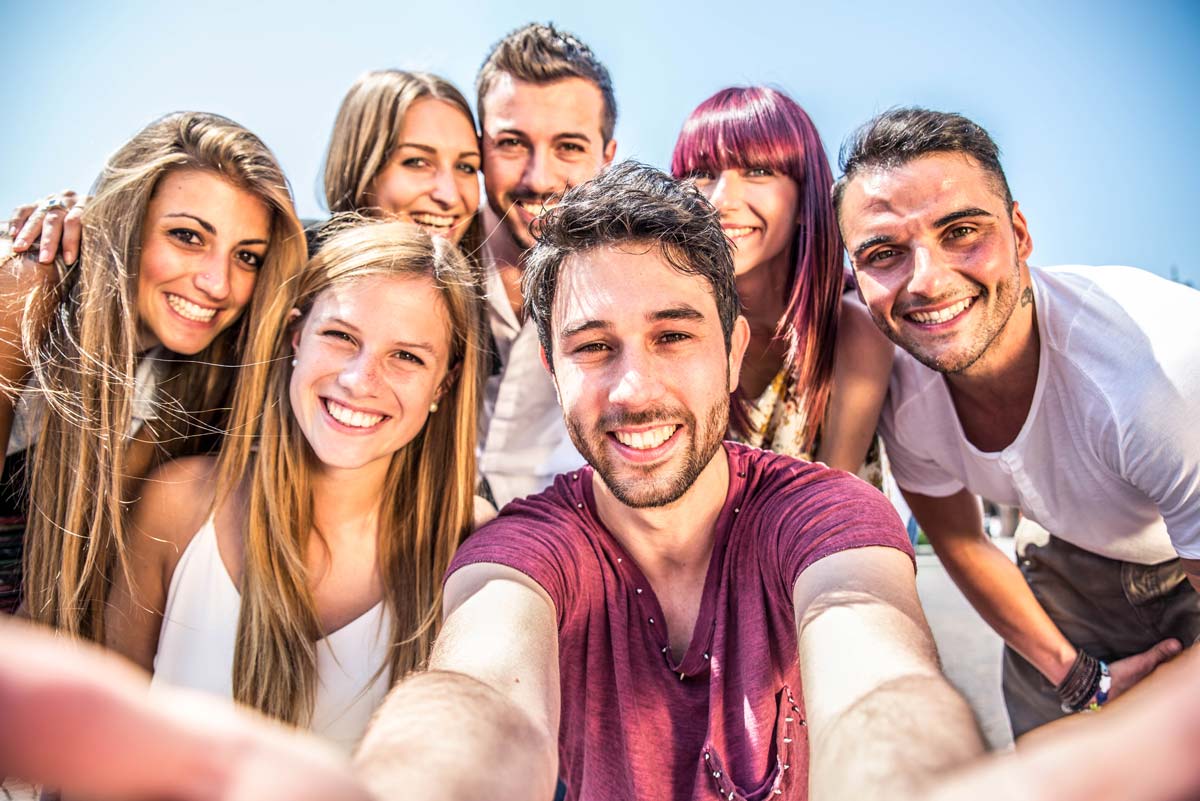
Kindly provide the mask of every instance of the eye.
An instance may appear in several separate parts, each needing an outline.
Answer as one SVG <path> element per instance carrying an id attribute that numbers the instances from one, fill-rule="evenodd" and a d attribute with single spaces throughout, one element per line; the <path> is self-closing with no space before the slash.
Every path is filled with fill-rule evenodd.
<path id="1" fill-rule="evenodd" d="M 603 353 L 610 350 L 609 346 L 605 343 L 601 342 L 590 342 L 579 346 L 572 351 L 574 354 L 584 354 Z"/>
<path id="2" fill-rule="evenodd" d="M 586 149 L 581 143 L 569 141 L 560 143 L 559 150 L 572 155 L 582 154 L 586 152 Z"/>
<path id="3" fill-rule="evenodd" d="M 877 264 L 888 260 L 898 255 L 899 251 L 893 248 L 885 247 L 871 252 L 865 259 L 867 264 Z"/>
<path id="4" fill-rule="evenodd" d="M 769 167 L 759 166 L 746 168 L 744 174 L 748 177 L 770 177 L 775 175 L 775 171 Z"/>
<path id="5" fill-rule="evenodd" d="M 191 229 L 182 228 L 168 230 L 168 235 L 182 243 L 188 245 L 203 245 L 203 240 L 199 233 Z"/>
<path id="6" fill-rule="evenodd" d="M 339 329 L 330 328 L 322 331 L 320 336 L 339 342 L 343 342 L 353 344 L 356 340 L 348 333 Z"/>
<path id="7" fill-rule="evenodd" d="M 692 339 L 688 333 L 673 331 L 664 333 L 660 338 L 660 342 L 664 344 L 674 344 L 686 341 Z"/>
<path id="8" fill-rule="evenodd" d="M 261 254 L 250 251 L 239 251 L 236 258 L 250 268 L 256 271 L 261 268 L 265 260 L 265 254 Z"/>
<path id="9" fill-rule="evenodd" d="M 506 149 L 512 149 L 524 147 L 523 141 L 516 137 L 510 136 L 503 136 L 494 141 L 497 148 Z"/>
<path id="10" fill-rule="evenodd" d="M 970 226 L 961 225 L 951 228 L 947 233 L 947 237 L 954 239 L 961 238 L 969 235 L 974 232 L 974 228 Z"/>
<path id="11" fill-rule="evenodd" d="M 401 166 L 412 169 L 419 169 L 431 166 L 430 162 L 425 157 L 414 156 L 405 159 L 401 162 Z"/>
<path id="12" fill-rule="evenodd" d="M 715 180 L 715 176 L 712 171 L 705 169 L 699 169 L 692 172 L 690 177 L 697 186 L 705 185 Z"/>
<path id="13" fill-rule="evenodd" d="M 479 171 L 479 167 L 475 164 L 464 162 L 460 162 L 455 168 L 466 175 L 476 175 Z"/>
<path id="14" fill-rule="evenodd" d="M 410 351 L 400 350 L 392 354 L 399 360 L 410 363 L 417 366 L 424 366 L 426 362 Z"/>

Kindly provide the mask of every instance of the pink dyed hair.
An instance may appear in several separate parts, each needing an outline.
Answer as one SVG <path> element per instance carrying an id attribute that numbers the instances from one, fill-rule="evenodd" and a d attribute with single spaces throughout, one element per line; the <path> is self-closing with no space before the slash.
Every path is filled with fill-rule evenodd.
<path id="1" fill-rule="evenodd" d="M 743 167 L 766 167 L 794 179 L 799 189 L 801 222 L 792 243 L 794 257 L 788 281 L 788 305 L 775 333 L 789 344 L 785 365 L 804 391 L 806 419 L 804 434 L 805 450 L 813 450 L 826 409 L 833 374 L 834 352 L 843 286 L 842 243 L 830 197 L 833 176 L 820 136 L 806 112 L 786 94 L 768 87 L 732 87 L 721 90 L 700 104 L 685 121 L 672 155 L 671 171 L 676 178 Z M 741 435 L 748 431 L 747 399 L 739 387 L 731 413 L 731 429 Z"/>

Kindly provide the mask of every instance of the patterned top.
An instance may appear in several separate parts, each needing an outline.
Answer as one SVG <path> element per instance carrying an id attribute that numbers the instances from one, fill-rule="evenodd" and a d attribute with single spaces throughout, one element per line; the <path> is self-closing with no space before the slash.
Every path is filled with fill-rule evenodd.
<path id="1" fill-rule="evenodd" d="M 730 432 L 729 438 L 746 444 L 812 462 L 819 448 L 821 433 L 819 428 L 812 450 L 804 450 L 804 432 L 807 422 L 808 402 L 791 372 L 784 365 L 758 398 L 748 404 L 747 412 L 752 429 L 745 437 Z M 873 438 L 864 463 L 857 472 L 858 476 L 879 489 L 884 489 L 884 458 L 878 436 Z"/>

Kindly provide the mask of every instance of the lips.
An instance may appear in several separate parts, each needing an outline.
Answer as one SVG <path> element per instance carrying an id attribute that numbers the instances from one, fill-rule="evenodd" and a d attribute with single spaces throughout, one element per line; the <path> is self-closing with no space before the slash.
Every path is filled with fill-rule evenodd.
<path id="1" fill-rule="evenodd" d="M 975 297 L 969 297 L 935 310 L 907 312 L 904 316 L 911 321 L 924 325 L 937 325 L 951 321 L 971 307 L 976 299 Z"/>
<path id="2" fill-rule="evenodd" d="M 190 321 L 200 323 L 208 323 L 212 321 L 219 309 L 212 307 L 208 307 L 197 304 L 179 295 L 171 293 L 165 293 L 167 303 L 178 315 Z"/>

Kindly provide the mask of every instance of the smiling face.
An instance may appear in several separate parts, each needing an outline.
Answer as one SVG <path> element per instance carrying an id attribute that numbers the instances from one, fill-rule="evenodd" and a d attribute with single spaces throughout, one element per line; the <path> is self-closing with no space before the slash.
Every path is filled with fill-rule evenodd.
<path id="1" fill-rule="evenodd" d="M 895 168 L 864 172 L 847 184 L 840 208 L 841 227 L 861 292 L 877 325 L 887 336 L 933 370 L 950 373 L 969 371 L 987 352 L 999 353 L 1016 335 L 1010 322 L 1023 287 L 1029 287 L 1027 260 L 1033 246 L 1024 217 L 1015 204 L 1011 217 L 994 179 L 971 158 L 954 152 L 924 156 Z M 1026 313 L 1021 322 L 1032 325 L 1032 317 Z"/>
<path id="2" fill-rule="evenodd" d="M 782 270 L 783 276 L 789 273 L 788 262 L 799 219 L 799 188 L 793 178 L 766 167 L 739 167 L 710 172 L 704 171 L 693 174 L 696 185 L 720 212 L 723 231 L 733 244 L 735 273 L 740 276 L 761 267 L 771 270 Z"/>
<path id="3" fill-rule="evenodd" d="M 148 205 L 143 220 L 137 287 L 140 349 L 144 350 L 160 344 L 179 355 L 194 355 L 208 346 L 220 332 L 236 321 L 252 296 L 255 281 L 266 254 L 271 232 L 271 212 L 259 197 L 208 171 L 178 170 L 162 176 Z"/>
<path id="4" fill-rule="evenodd" d="M 444 300 L 429 278 L 378 275 L 331 287 L 319 295 L 293 338 L 295 361 L 289 388 L 292 413 L 319 463 L 327 468 L 354 470 L 371 467 L 385 471 L 393 455 L 416 437 L 430 413 L 430 404 L 440 396 L 450 353 L 450 323 Z"/>
<path id="5" fill-rule="evenodd" d="M 428 97 L 415 101 L 405 114 L 398 137 L 399 143 L 384 166 L 372 181 L 366 196 L 367 204 L 381 208 L 383 212 L 420 225 L 434 235 L 447 236 L 456 244 L 460 241 L 478 208 L 480 191 L 478 175 L 481 157 L 473 124 L 454 104 Z"/>
<path id="6" fill-rule="evenodd" d="M 546 84 L 525 83 L 503 73 L 482 101 L 484 178 L 491 209 L 504 221 L 504 229 L 522 250 L 535 243 L 529 226 L 542 212 L 547 200 L 592 177 L 613 159 L 616 141 L 604 142 L 601 131 L 604 117 L 603 95 L 595 84 L 580 78 L 568 78 Z"/>
<path id="7" fill-rule="evenodd" d="M 735 388 L 749 329 L 740 317 L 733 331 L 731 351 L 727 352 L 713 292 L 704 278 L 683 274 L 671 266 L 657 248 L 628 245 L 602 248 L 569 256 L 561 268 L 552 317 L 554 376 L 572 441 L 618 500 L 630 508 L 662 507 L 682 497 L 718 453 L 727 427 L 730 392 Z"/>

